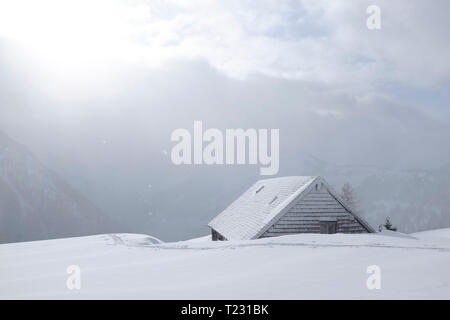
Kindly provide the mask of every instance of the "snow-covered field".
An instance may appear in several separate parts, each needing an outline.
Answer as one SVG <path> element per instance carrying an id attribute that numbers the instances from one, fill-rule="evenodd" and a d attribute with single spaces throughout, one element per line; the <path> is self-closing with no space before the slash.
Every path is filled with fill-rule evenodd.
<path id="1" fill-rule="evenodd" d="M 450 228 L 408 235 L 394 233 L 358 235 L 337 234 L 333 235 L 305 234 L 249 241 L 229 242 L 212 242 L 208 237 L 173 243 L 160 243 L 155 239 L 145 235 L 123 234 L 105 235 L 0 245 L 0 298 L 7 299 L 231 299 L 450 299 Z M 371 265 L 379 265 L 381 272 L 381 289 L 369 290 L 366 285 L 367 269 Z M 66 272 L 69 265 L 78 265 L 81 271 L 81 289 L 69 290 L 66 283 L 69 276 Z"/>

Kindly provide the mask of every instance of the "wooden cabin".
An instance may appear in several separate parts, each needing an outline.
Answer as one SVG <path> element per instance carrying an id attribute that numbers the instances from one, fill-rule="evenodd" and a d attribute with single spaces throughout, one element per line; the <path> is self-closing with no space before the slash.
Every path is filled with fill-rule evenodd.
<path id="1" fill-rule="evenodd" d="M 245 240 L 301 233 L 322 233 L 326 234 L 339 233 L 371 233 L 375 231 L 364 219 L 352 211 L 348 206 L 323 178 L 316 176 L 293 176 L 261 180 L 257 182 L 208 224 L 211 229 L 212 240 Z"/>

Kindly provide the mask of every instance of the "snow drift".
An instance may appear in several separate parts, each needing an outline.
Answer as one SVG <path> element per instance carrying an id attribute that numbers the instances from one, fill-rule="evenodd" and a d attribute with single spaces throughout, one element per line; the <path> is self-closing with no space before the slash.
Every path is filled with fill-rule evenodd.
<path id="1" fill-rule="evenodd" d="M 450 299 L 450 229 L 445 229 L 409 235 L 394 234 L 338 234 L 332 235 L 304 234 L 247 241 L 214 242 L 207 237 L 172 243 L 162 243 L 157 239 L 146 235 L 126 234 L 114 234 L 0 245 L 0 298 L 7 299 L 222 299 Z M 378 265 L 381 270 L 381 290 L 369 290 L 366 285 L 369 265 Z M 70 265 L 79 266 L 81 271 L 81 289 L 69 290 L 66 284 L 69 275 L 65 272 Z"/>

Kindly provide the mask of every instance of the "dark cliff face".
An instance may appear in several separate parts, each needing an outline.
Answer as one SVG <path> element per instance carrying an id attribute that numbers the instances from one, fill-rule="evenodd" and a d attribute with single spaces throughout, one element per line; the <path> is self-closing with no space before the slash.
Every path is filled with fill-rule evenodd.
<path id="1" fill-rule="evenodd" d="M 85 235 L 115 231 L 119 231 L 117 226 L 106 213 L 97 208 L 94 204 L 74 190 L 55 174 L 49 170 L 24 147 L 0 132 L 0 243 L 36 240 Z"/>

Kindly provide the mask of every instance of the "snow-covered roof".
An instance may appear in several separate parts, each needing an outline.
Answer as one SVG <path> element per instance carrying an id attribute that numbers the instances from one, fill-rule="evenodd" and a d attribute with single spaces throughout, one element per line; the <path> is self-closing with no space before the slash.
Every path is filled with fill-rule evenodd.
<path id="1" fill-rule="evenodd" d="M 273 220 L 276 219 L 282 210 L 287 207 L 318 177 L 310 176 L 291 176 L 286 177 L 267 179 L 258 181 L 236 200 L 209 223 L 208 225 L 229 240 L 238 240 L 253 239 L 259 236 L 261 232 L 267 225 L 271 225 Z"/>
<path id="2" fill-rule="evenodd" d="M 218 232 L 228 240 L 241 240 L 256 239 L 261 235 L 299 200 L 307 191 L 315 185 L 315 182 L 324 184 L 332 196 L 370 232 L 374 232 L 373 228 L 361 217 L 352 211 L 348 206 L 326 181 L 318 176 L 290 176 L 286 177 L 259 180 L 243 194 L 209 223 L 208 226 L 212 228 Z"/>

